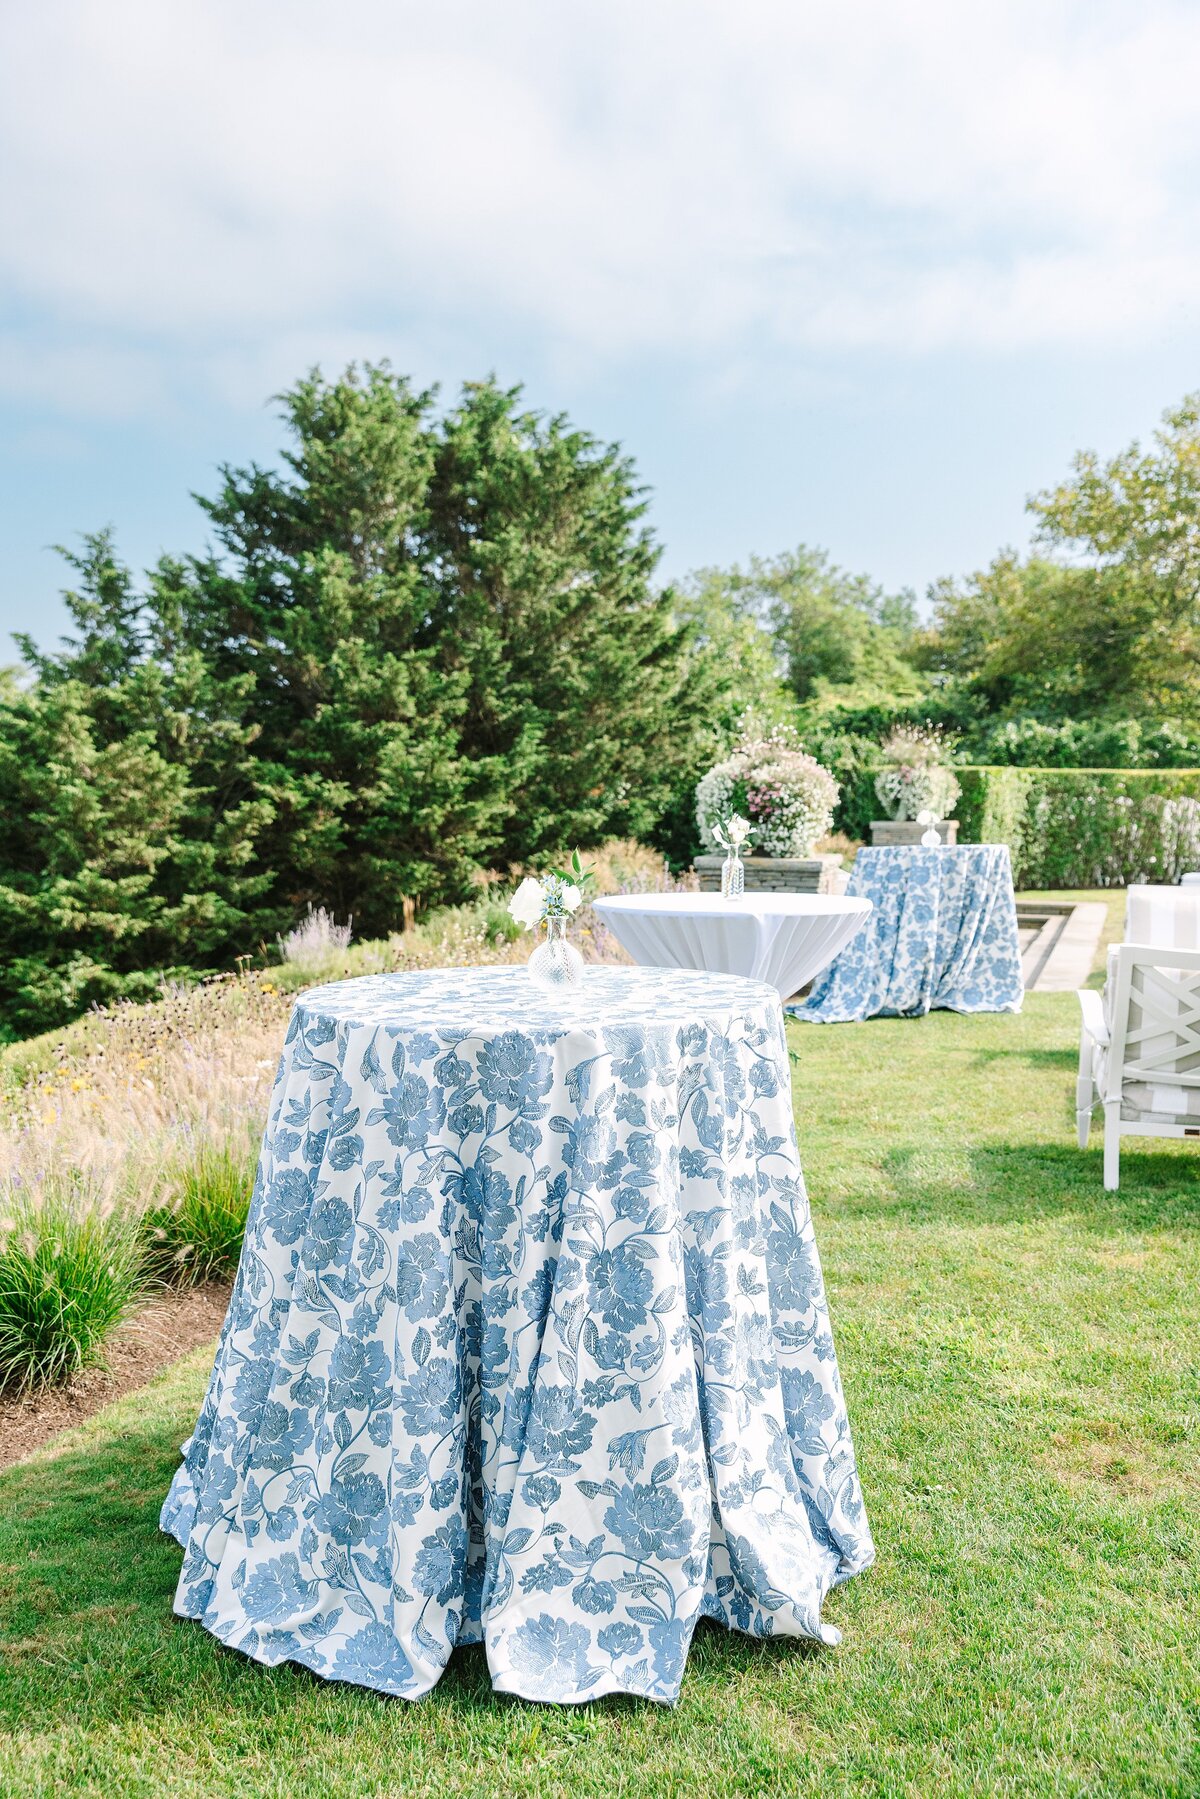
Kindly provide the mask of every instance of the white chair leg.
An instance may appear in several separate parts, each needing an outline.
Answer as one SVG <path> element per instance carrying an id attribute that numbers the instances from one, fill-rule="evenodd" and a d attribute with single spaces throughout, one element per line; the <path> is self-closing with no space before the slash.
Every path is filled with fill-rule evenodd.
<path id="1" fill-rule="evenodd" d="M 1078 1142 L 1081 1149 L 1086 1148 L 1089 1136 L 1093 1095 L 1093 1084 L 1089 1073 L 1088 1077 L 1081 1075 L 1077 1081 L 1077 1122 Z"/>
<path id="2" fill-rule="evenodd" d="M 1120 1101 L 1105 1104 L 1105 1122 L 1103 1172 L 1103 1183 L 1106 1190 L 1117 1191 L 1119 1184 L 1120 1127 Z"/>
<path id="3" fill-rule="evenodd" d="M 1081 1030 L 1077 1086 L 1077 1130 L 1080 1149 L 1086 1148 L 1089 1135 L 1091 1111 L 1095 1096 L 1092 1070 L 1093 1044 L 1086 1027 Z"/>

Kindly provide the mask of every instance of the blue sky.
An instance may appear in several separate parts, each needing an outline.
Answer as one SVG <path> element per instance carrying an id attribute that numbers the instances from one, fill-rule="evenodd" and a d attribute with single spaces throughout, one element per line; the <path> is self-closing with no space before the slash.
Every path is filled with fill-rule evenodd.
<path id="1" fill-rule="evenodd" d="M 309 366 L 377 356 L 445 388 L 489 371 L 631 451 L 650 488 L 664 576 L 809 541 L 894 588 L 981 566 L 1002 544 L 1026 544 L 1025 495 L 1062 475 L 1075 448 L 1115 451 L 1200 380 L 1200 6 L 867 0 L 835 9 L 798 0 L 525 0 L 329 5 L 49 1 L 0 19 L 0 531 L 0 627 L 52 640 L 62 620 L 53 543 L 110 522 L 134 565 L 205 541 L 190 490 L 211 491 L 218 461 L 271 460 L 280 440 L 268 396 Z"/>

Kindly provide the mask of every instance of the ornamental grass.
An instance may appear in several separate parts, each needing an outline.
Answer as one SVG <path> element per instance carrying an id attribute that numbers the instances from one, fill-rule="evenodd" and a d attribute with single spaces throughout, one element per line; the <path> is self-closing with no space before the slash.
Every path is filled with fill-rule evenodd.
<path id="1" fill-rule="evenodd" d="M 229 1272 L 239 1253 L 252 1162 L 287 1012 L 286 998 L 260 977 L 242 977 L 191 989 L 169 988 L 154 1006 L 123 1005 L 91 1021 L 80 1053 L 64 1037 L 49 1065 L 9 1097 L 0 1134 L 0 1213 L 6 1227 L 0 1252 L 0 1388 L 24 1388 L 63 1380 L 103 1359 L 103 1346 L 156 1282 L 190 1283 Z"/>
<path id="2" fill-rule="evenodd" d="M 97 1010 L 63 1030 L 0 1052 L 0 1388 L 62 1380 L 102 1358 L 104 1342 L 154 1284 L 190 1285 L 231 1276 L 237 1264 L 268 1100 L 294 992 L 319 982 L 426 967 L 525 962 L 536 938 L 499 927 L 503 899 L 527 870 L 481 876 L 478 899 L 443 911 L 385 939 L 356 944 L 337 931 L 307 929 L 302 954 L 273 967 L 215 976 L 191 986 L 165 982 L 158 1002 Z M 676 885 L 660 855 L 633 841 L 608 843 L 588 856 L 600 892 L 659 890 Z M 589 905 L 584 905 L 571 921 L 571 938 L 591 962 L 627 959 Z"/>
<path id="3" fill-rule="evenodd" d="M 19 1392 L 64 1380 L 102 1361 L 104 1343 L 142 1300 L 147 1285 L 139 1221 L 135 1213 L 78 1192 L 19 1196 L 0 1226 L 0 1389 Z"/>
<path id="4" fill-rule="evenodd" d="M 175 1179 L 175 1190 L 141 1216 L 146 1267 L 162 1282 L 180 1286 L 232 1279 L 240 1254 L 255 1174 L 257 1140 L 248 1133 L 241 1147 L 233 1139 L 201 1148 L 192 1162 L 183 1165 Z"/>

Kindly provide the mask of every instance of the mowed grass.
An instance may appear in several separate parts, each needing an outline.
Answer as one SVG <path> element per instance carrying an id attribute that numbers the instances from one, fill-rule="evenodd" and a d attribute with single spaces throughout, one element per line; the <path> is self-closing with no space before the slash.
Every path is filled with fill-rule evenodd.
<path id="1" fill-rule="evenodd" d="M 846 1632 L 838 1649 L 747 1641 L 701 1626 L 677 1709 L 612 1698 L 574 1711 L 493 1696 L 480 1650 L 457 1654 L 435 1694 L 416 1706 L 246 1662 L 170 1611 L 180 1552 L 156 1533 L 158 1508 L 202 1394 L 208 1358 L 199 1354 L 0 1481 L 0 1793 L 340 1798 L 351 1795 L 663 1795 L 1196 1794 L 1200 1782 L 1200 1145 L 1126 1149 L 1121 1193 L 1102 1192 L 1098 1148 L 1079 1154 L 1072 1133 L 1076 1004 L 1070 995 L 1031 996 L 1021 1018 L 933 1017 L 844 1027 L 791 1026 L 798 1121 L 878 1564 L 829 1600 L 826 1614 Z"/>

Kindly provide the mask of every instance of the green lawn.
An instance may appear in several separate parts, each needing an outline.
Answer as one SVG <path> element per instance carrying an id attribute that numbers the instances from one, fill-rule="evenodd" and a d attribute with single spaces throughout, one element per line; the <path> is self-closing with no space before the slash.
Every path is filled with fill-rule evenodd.
<path id="1" fill-rule="evenodd" d="M 1125 1149 L 1121 1194 L 1102 1192 L 1098 1148 L 1079 1154 L 1072 1131 L 1076 1004 L 1070 995 L 1031 996 L 1024 1016 L 792 1028 L 798 1120 L 879 1564 L 827 1604 L 846 1637 L 837 1650 L 753 1643 L 701 1626 L 677 1710 L 621 1699 L 562 1711 L 491 1695 L 481 1651 L 459 1653 L 433 1696 L 415 1706 L 245 1662 L 169 1612 L 180 1552 L 155 1532 L 159 1504 L 203 1389 L 207 1357 L 199 1355 L 0 1481 L 0 1793 L 23 1794 L 298 1796 L 756 1794 L 1197 1793 L 1200 1789 L 1200 1154 L 1188 1144 Z"/>

